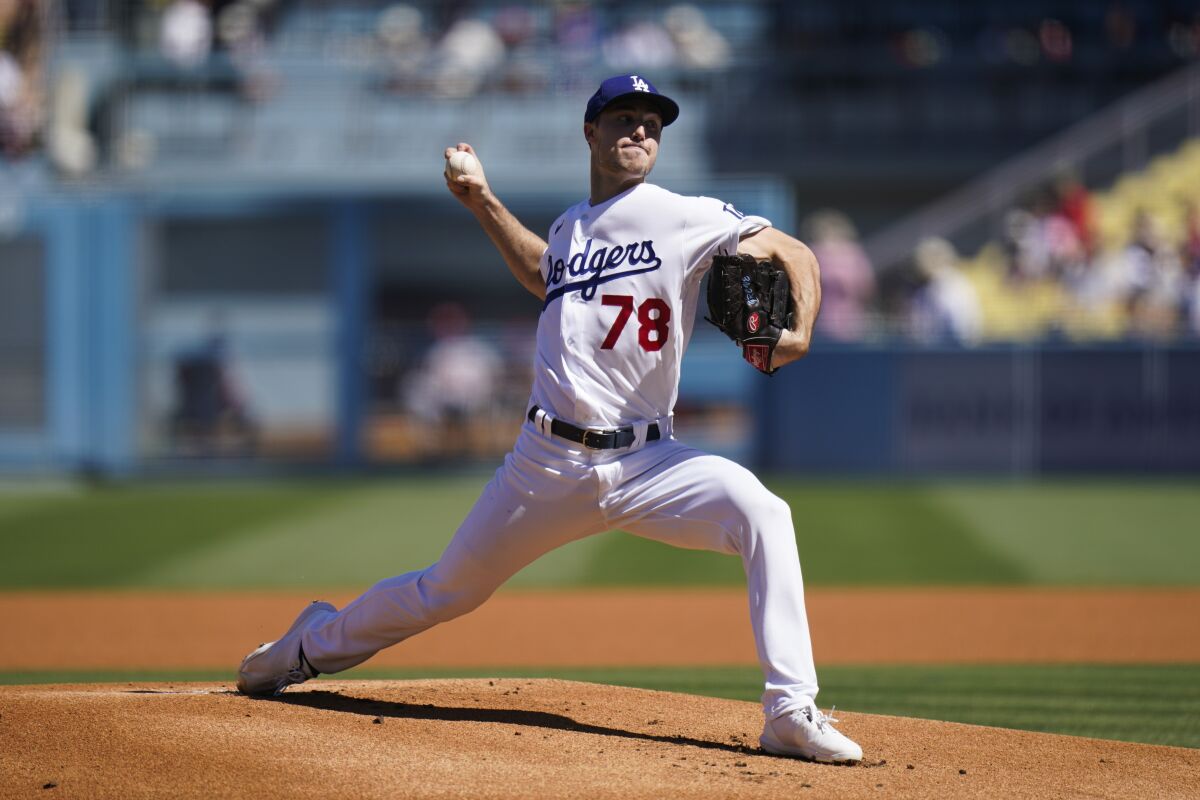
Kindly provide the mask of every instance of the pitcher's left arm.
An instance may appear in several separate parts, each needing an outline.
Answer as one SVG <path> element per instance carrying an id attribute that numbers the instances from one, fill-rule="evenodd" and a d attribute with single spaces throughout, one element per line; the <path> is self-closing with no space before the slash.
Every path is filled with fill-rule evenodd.
<path id="1" fill-rule="evenodd" d="M 784 331 L 772 355 L 772 368 L 778 368 L 801 358 L 810 350 L 812 333 L 821 302 L 820 271 L 816 257 L 805 244 L 773 227 L 767 227 L 745 237 L 739 243 L 738 252 L 751 255 L 758 259 L 769 259 L 788 273 L 795 310 L 792 329 Z"/>

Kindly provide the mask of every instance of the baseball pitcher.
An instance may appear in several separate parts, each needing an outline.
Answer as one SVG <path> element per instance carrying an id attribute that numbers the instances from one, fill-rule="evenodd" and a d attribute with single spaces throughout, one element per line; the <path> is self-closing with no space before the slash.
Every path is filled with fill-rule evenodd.
<path id="1" fill-rule="evenodd" d="M 544 302 L 538 323 L 533 385 L 525 422 L 515 444 L 435 565 L 382 581 L 340 611 L 324 602 L 306 608 L 283 637 L 248 654 L 239 669 L 238 689 L 249 695 L 270 695 L 322 673 L 335 673 L 357 665 L 381 650 L 480 606 L 507 579 L 550 549 L 613 528 L 676 546 L 722 552 L 742 558 L 748 583 L 750 616 L 764 678 L 762 747 L 769 752 L 825 762 L 853 762 L 862 759 L 861 748 L 835 728 L 814 702 L 818 690 L 791 511 L 746 468 L 688 447 L 672 435 L 672 414 L 703 277 L 710 271 L 709 317 L 741 346 L 744 359 L 767 374 L 805 355 L 820 303 L 818 264 L 808 248 L 758 216 L 746 215 L 718 199 L 677 195 L 647 182 L 667 127 L 679 117 L 679 106 L 640 75 L 621 75 L 604 81 L 586 105 L 582 130 L 590 153 L 590 197 L 566 210 L 549 228 L 547 241 L 523 226 L 494 195 L 474 150 L 464 143 L 445 150 L 447 189 L 474 215 L 522 286 Z"/>

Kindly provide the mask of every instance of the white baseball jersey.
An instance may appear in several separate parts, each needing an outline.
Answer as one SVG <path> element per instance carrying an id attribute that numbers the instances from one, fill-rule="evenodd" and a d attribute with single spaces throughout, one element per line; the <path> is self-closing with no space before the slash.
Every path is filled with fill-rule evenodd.
<path id="1" fill-rule="evenodd" d="M 644 182 L 595 206 L 586 200 L 570 208 L 552 224 L 540 268 L 546 283 L 546 303 L 539 320 L 532 402 L 556 417 L 581 426 L 610 427 L 666 418 L 671 414 L 677 397 L 682 357 L 691 336 L 700 285 L 715 253 L 736 253 L 739 238 L 772 224 L 762 217 L 743 215 L 727 203 L 712 198 L 682 196 Z"/>

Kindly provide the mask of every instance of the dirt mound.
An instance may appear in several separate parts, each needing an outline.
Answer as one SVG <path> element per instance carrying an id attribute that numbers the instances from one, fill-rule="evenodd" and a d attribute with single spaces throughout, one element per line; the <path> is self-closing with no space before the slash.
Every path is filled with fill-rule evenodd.
<path id="1" fill-rule="evenodd" d="M 322 680 L 298 687 L 277 700 L 250 700 L 219 684 L 132 684 L 76 686 L 0 687 L 0 796 L 116 798 L 230 796 L 260 799 L 353 796 L 496 798 L 827 797 L 1186 797 L 1200 784 L 1200 751 L 842 712 L 842 729 L 863 744 L 867 759 L 860 767 L 829 767 L 765 755 L 756 747 L 761 715 L 756 704 L 696 696 L 553 680 L 474 679 L 398 682 Z"/>

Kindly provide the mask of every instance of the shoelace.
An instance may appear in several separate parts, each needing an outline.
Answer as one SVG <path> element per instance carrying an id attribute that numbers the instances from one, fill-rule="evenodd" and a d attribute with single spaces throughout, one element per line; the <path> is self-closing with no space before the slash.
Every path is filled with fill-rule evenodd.
<path id="1" fill-rule="evenodd" d="M 280 695 L 287 687 L 291 685 L 305 682 L 309 678 L 303 670 L 301 665 L 298 663 L 287 672 L 285 676 L 280 679 L 275 690 L 275 695 Z"/>
<path id="2" fill-rule="evenodd" d="M 828 714 L 821 712 L 819 708 L 814 708 L 816 715 L 814 721 L 819 730 L 823 730 L 826 724 L 831 725 L 840 721 L 833 716 L 836 711 L 836 705 L 834 705 Z"/>

